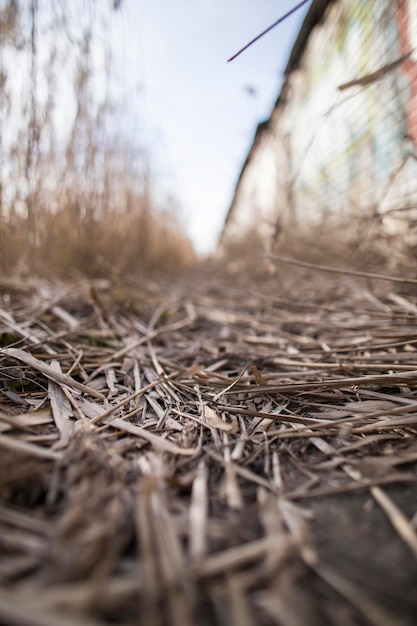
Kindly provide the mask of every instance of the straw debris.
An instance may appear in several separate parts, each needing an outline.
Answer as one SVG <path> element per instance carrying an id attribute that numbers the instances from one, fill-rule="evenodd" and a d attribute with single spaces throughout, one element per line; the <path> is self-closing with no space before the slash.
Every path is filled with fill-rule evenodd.
<path id="1" fill-rule="evenodd" d="M 212 624 L 310 626 L 326 624 L 410 625 L 415 623 L 417 566 L 416 480 L 417 450 L 417 295 L 413 281 L 391 281 L 389 276 L 336 274 L 305 266 L 288 269 L 281 258 L 273 269 L 206 266 L 171 278 L 133 282 L 80 281 L 69 285 L 6 279 L 0 285 L 0 622 L 7 624 L 130 624 L 173 625 Z"/>

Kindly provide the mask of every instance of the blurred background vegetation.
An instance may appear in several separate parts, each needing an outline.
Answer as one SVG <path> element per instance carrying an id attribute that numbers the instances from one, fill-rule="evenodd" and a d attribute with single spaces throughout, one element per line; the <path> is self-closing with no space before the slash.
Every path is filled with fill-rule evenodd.
<path id="1" fill-rule="evenodd" d="M 193 249 L 181 226 L 175 201 L 167 201 L 165 207 L 156 204 L 152 187 L 152 165 L 135 128 L 135 121 L 127 119 L 127 110 L 117 89 L 117 74 L 130 68 L 114 68 L 110 32 L 116 11 L 123 11 L 122 0 L 74 0 L 2 0 L 0 4 L 0 271 L 4 273 L 37 273 L 64 276 L 79 272 L 89 276 L 111 276 L 187 265 L 195 260 Z"/>

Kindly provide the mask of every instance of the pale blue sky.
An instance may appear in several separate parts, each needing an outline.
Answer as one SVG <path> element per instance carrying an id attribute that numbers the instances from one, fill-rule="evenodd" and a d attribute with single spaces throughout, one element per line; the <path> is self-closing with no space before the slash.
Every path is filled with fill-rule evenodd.
<path id="1" fill-rule="evenodd" d="M 154 188 L 160 196 L 171 193 L 179 202 L 188 232 L 197 250 L 204 253 L 214 248 L 232 197 L 235 183 L 253 138 L 257 123 L 268 117 L 278 94 L 283 74 L 292 46 L 310 3 L 256 43 L 233 62 L 227 64 L 227 59 L 300 1 L 292 0 L 124 0 L 123 9 L 116 18 L 118 22 L 115 60 L 119 62 L 117 73 L 121 76 L 122 90 L 127 94 L 134 93 L 135 111 L 131 113 L 139 120 L 137 127 L 143 141 L 149 146 Z M 248 94 L 248 86 L 256 91 Z"/>

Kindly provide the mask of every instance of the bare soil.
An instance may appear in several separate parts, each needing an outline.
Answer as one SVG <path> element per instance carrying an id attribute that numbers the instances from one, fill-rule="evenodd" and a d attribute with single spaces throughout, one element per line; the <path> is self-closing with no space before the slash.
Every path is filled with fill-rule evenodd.
<path id="1" fill-rule="evenodd" d="M 77 280 L 66 284 L 34 280 L 0 279 L 0 623 L 10 625 L 163 625 L 411 626 L 417 623 L 417 281 L 332 273 L 280 264 L 255 268 L 207 266 L 191 273 L 118 282 Z"/>

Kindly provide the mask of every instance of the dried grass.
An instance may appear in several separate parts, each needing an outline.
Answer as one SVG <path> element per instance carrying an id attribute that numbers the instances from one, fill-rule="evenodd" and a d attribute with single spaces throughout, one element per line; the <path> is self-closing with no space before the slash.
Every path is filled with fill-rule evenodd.
<path id="1" fill-rule="evenodd" d="M 63 277 L 76 278 L 80 273 L 91 278 L 137 274 L 195 263 L 195 254 L 179 218 L 175 200 L 168 198 L 156 201 L 153 184 L 153 173 L 147 148 L 133 111 L 144 108 L 135 101 L 137 89 L 122 95 L 120 77 L 116 75 L 109 42 L 114 41 L 117 3 L 80 2 L 74 6 L 49 0 L 43 3 L 8 0 L 0 9 L 0 152 L 0 272 L 4 275 Z"/>
<path id="2" fill-rule="evenodd" d="M 234 274 L 215 264 L 171 279 L 125 283 L 79 281 L 73 284 L 2 281 L 0 317 L 0 538 L 0 622 L 14 624 L 182 624 L 388 625 L 413 624 L 417 613 L 414 590 L 417 571 L 416 505 L 417 355 L 415 282 L 325 273 L 310 267 L 292 269 L 281 261 L 274 266 L 253 267 Z"/>
<path id="3" fill-rule="evenodd" d="M 36 222 L 36 237 L 33 228 L 29 227 L 27 214 L 12 211 L 0 224 L 1 247 L 0 254 L 0 269 L 4 275 L 16 275 L 17 271 L 25 277 L 35 274 L 53 278 L 57 276 L 74 278 L 78 273 L 93 278 L 111 276 L 115 278 L 128 274 L 142 275 L 151 271 L 167 270 L 174 265 L 180 268 L 195 263 L 195 253 L 174 211 L 161 211 L 153 202 L 148 192 L 129 188 L 128 172 L 111 171 L 111 166 L 105 175 L 116 180 L 121 189 L 108 190 L 99 199 L 93 188 L 101 182 L 92 181 L 92 188 L 81 194 L 77 188 L 85 182 L 80 176 L 72 190 L 63 193 L 58 189 L 46 195 L 44 202 L 38 202 L 34 211 Z M 125 183 L 121 182 L 122 176 L 126 177 Z M 90 213 L 89 203 L 94 209 Z M 84 207 L 87 203 L 87 215 Z"/>

